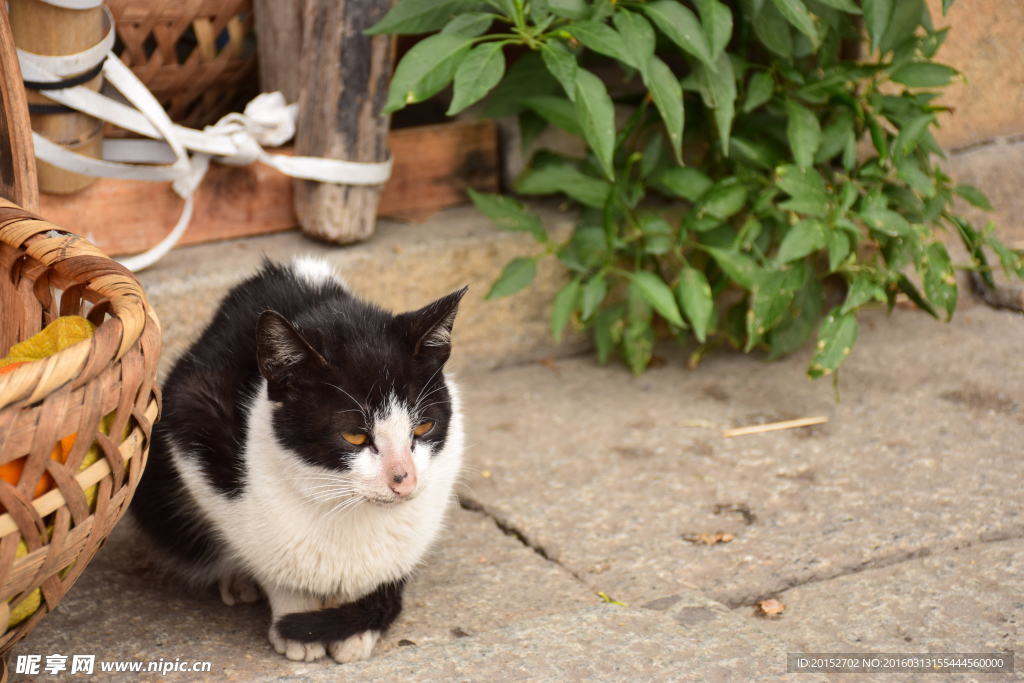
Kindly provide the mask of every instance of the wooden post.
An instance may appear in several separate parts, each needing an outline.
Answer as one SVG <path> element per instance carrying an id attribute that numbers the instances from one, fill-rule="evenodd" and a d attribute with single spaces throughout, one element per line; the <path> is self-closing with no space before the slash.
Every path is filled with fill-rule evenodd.
<path id="1" fill-rule="evenodd" d="M 300 92 L 299 80 L 302 43 L 303 0 L 253 0 L 261 92 L 281 91 L 289 104 L 298 101 Z"/>
<path id="2" fill-rule="evenodd" d="M 30 124 L 21 73 L 6 13 L 0 10 L 0 195 L 33 212 L 38 211 L 38 192 Z"/>
<path id="3" fill-rule="evenodd" d="M 378 162 L 386 160 L 389 117 L 379 114 L 386 100 L 394 55 L 392 38 L 385 36 L 367 36 L 363 32 L 382 18 L 391 4 L 378 0 L 305 0 L 303 20 L 300 107 L 295 146 L 296 153 L 351 161 Z M 349 243 L 367 238 L 373 233 L 382 186 L 347 186 L 296 180 L 295 185 L 295 209 L 300 225 L 307 234 L 338 243 Z"/>
<path id="4" fill-rule="evenodd" d="M 77 53 L 98 43 L 104 37 L 103 6 L 84 10 L 67 9 L 48 4 L 40 0 L 9 0 L 11 27 L 17 47 L 41 55 L 64 55 Z M 102 152 L 102 121 L 74 111 L 73 113 L 39 113 L 30 115 L 32 129 L 49 139 L 78 153 L 98 159 Z M 94 178 L 61 169 L 44 162 L 37 162 L 39 189 L 45 192 L 67 194 L 80 191 L 94 182 Z M 55 104 L 53 100 L 31 90 L 27 95 L 28 103 Z M 103 76 L 99 74 L 82 85 L 94 90 L 99 90 Z"/>

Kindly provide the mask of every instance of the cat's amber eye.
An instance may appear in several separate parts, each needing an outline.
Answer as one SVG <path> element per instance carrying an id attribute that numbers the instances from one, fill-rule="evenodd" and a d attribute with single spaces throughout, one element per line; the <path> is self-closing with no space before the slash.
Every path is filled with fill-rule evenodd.
<path id="1" fill-rule="evenodd" d="M 421 423 L 417 425 L 413 431 L 414 435 L 418 437 L 423 436 L 429 432 L 430 432 L 434 425 L 434 422 L 429 420 Z"/>
<path id="2" fill-rule="evenodd" d="M 367 440 L 367 435 L 362 433 L 343 433 L 342 435 L 345 440 L 350 444 L 357 446 L 363 445 Z"/>

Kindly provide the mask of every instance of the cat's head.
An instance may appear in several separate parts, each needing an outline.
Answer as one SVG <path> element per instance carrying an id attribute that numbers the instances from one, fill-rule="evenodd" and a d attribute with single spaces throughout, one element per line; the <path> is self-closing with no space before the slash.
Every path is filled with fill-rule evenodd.
<path id="1" fill-rule="evenodd" d="M 279 444 L 297 457 L 302 474 L 297 478 L 299 491 L 309 499 L 342 505 L 363 499 L 386 506 L 411 499 L 428 485 L 437 459 L 444 456 L 453 414 L 452 396 L 442 371 L 451 351 L 451 331 L 464 288 L 415 311 L 394 315 L 353 299 L 333 307 L 317 307 L 291 321 L 273 311 L 265 311 L 259 318 L 257 333 L 258 362 L 273 409 L 273 431 Z"/>

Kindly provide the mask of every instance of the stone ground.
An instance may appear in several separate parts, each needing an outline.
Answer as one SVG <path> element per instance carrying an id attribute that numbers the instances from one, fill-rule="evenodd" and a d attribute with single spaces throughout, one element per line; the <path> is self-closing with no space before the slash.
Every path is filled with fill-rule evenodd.
<path id="1" fill-rule="evenodd" d="M 804 354 L 774 363 L 724 352 L 711 355 L 697 371 L 685 370 L 682 353 L 662 348 L 665 364 L 636 379 L 617 366 L 599 367 L 586 356 L 460 374 L 468 408 L 468 459 L 460 503 L 438 548 L 411 585 L 406 611 L 370 661 L 346 666 L 290 663 L 274 653 L 264 639 L 267 614 L 262 606 L 227 608 L 212 594 L 189 594 L 160 574 L 130 523 L 122 525 L 63 604 L 14 653 L 94 653 L 101 660 L 189 659 L 213 662 L 209 680 L 446 679 L 737 679 L 782 677 L 788 652 L 1024 652 L 1024 518 L 1020 506 L 1024 477 L 1024 317 L 988 309 L 966 300 L 952 324 L 940 324 L 913 310 L 864 315 L 860 341 L 843 370 L 838 403 L 831 383 L 804 379 Z M 813 415 L 829 417 L 823 426 L 728 439 L 721 432 L 728 427 Z M 755 616 L 754 603 L 769 596 L 784 602 L 786 611 L 772 620 Z M 684 540 L 703 531 L 733 533 L 734 541 L 707 546 Z M 598 591 L 623 604 L 606 605 Z"/>
<path id="2" fill-rule="evenodd" d="M 534 249 L 526 237 L 495 232 L 470 209 L 454 209 L 414 228 L 383 222 L 375 239 L 354 249 L 328 249 L 294 233 L 177 250 L 141 278 L 165 328 L 164 368 L 195 337 L 225 289 L 253 271 L 264 254 L 279 258 L 313 251 L 332 261 L 358 291 L 393 309 L 411 309 L 466 283 L 472 285 L 456 324 L 454 366 L 467 404 L 468 461 L 446 533 L 410 586 L 405 611 L 369 661 L 347 665 L 291 662 L 275 654 L 265 639 L 268 615 L 265 606 L 224 607 L 214 593 L 191 594 L 159 571 L 158 561 L 126 519 L 67 598 L 12 654 L 96 654 L 98 661 L 209 661 L 211 673 L 170 675 L 179 680 L 565 680 L 740 680 L 784 677 L 788 652 L 1024 652 L 1024 316 L 979 306 L 963 286 L 960 311 L 949 325 L 914 310 L 871 311 L 861 316 L 860 340 L 841 373 L 838 396 L 829 380 L 811 382 L 804 373 L 810 349 L 778 362 L 723 351 L 710 354 L 696 371 L 685 369 L 686 349 L 659 348 L 660 362 L 643 377 L 633 377 L 619 364 L 601 367 L 581 351 L 581 339 L 555 347 L 547 336 L 547 305 L 559 284 L 557 268 L 543 269 L 537 288 L 498 303 L 482 301 L 491 279 L 507 259 Z M 808 416 L 828 417 L 821 426 L 726 439 L 726 428 Z M 755 604 L 770 597 L 783 602 L 786 611 L 772 619 L 755 615 Z M 732 541 L 705 546 L 691 541 L 697 534 L 731 533 Z M 152 674 L 96 675 L 99 680 L 157 680 Z M 544 209 L 548 222 L 565 231 L 565 216 Z"/>

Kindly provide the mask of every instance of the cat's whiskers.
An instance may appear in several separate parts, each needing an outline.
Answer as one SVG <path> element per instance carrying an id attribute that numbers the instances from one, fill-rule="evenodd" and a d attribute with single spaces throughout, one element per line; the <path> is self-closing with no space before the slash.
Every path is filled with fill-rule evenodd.
<path id="1" fill-rule="evenodd" d="M 341 392 L 358 406 L 358 410 L 366 423 L 368 424 L 371 422 L 368 413 L 368 406 L 354 398 L 351 394 L 341 387 L 329 382 L 322 382 L 323 384 L 331 387 Z"/>

